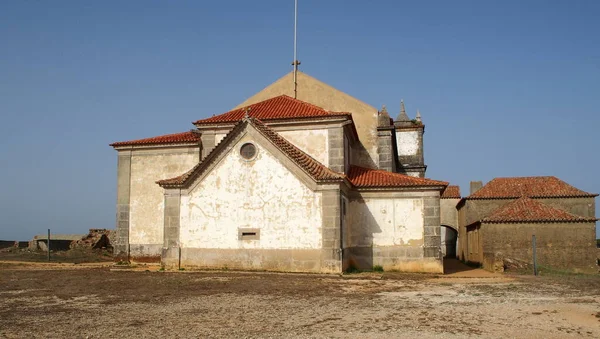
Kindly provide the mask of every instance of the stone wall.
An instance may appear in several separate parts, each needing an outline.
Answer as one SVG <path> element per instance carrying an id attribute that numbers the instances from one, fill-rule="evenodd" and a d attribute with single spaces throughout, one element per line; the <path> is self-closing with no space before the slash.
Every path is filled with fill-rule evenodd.
<path id="1" fill-rule="evenodd" d="M 595 223 L 526 223 L 489 224 L 485 223 L 480 227 L 482 261 L 483 267 L 488 270 L 494 270 L 494 262 L 505 258 L 514 259 L 532 263 L 533 252 L 532 247 L 532 235 L 536 234 L 537 261 L 542 270 L 546 267 L 557 269 L 590 272 L 597 272 L 596 255 Z"/>
<path id="2" fill-rule="evenodd" d="M 459 238 L 457 252 L 459 259 L 463 260 L 467 260 L 466 256 L 468 243 L 467 240 L 466 226 L 481 220 L 492 213 L 497 209 L 515 200 L 516 199 L 468 199 L 463 201 L 457 206 L 458 210 Z M 595 201 L 593 197 L 582 197 L 580 198 L 548 198 L 540 199 L 536 198 L 535 200 L 552 207 L 562 209 L 568 212 L 586 217 L 595 217 Z M 447 209 L 443 208 L 443 214 Z"/>

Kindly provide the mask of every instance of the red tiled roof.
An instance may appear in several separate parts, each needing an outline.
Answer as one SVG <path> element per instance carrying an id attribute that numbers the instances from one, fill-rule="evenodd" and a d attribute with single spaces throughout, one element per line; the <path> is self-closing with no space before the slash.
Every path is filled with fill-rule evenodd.
<path id="1" fill-rule="evenodd" d="M 109 145 L 115 147 L 122 146 L 145 145 L 175 144 L 184 143 L 198 143 L 200 140 L 200 134 L 193 132 L 189 131 L 187 132 L 170 134 L 148 138 L 128 141 L 116 142 Z"/>
<path id="2" fill-rule="evenodd" d="M 460 187 L 458 186 L 452 185 L 447 187 L 441 197 L 442 199 L 447 198 L 445 199 L 452 198 L 456 198 L 460 199 L 461 198 L 460 191 Z"/>
<path id="3" fill-rule="evenodd" d="M 198 120 L 193 124 L 200 125 L 207 125 L 223 123 L 234 123 L 243 119 L 245 115 L 245 109 L 250 108 L 248 115 L 250 117 L 262 120 L 290 119 L 297 118 L 308 118 L 321 117 L 326 118 L 344 116 L 351 116 L 351 113 L 331 112 L 317 106 L 290 97 L 285 95 L 281 95 L 276 97 L 259 102 L 248 106 L 248 107 L 236 109 L 228 112 L 205 119 Z"/>
<path id="4" fill-rule="evenodd" d="M 492 180 L 479 190 L 465 199 L 513 198 L 524 197 L 538 198 L 547 197 L 590 197 L 597 196 L 597 194 L 593 194 L 582 191 L 553 176 L 540 176 L 536 177 L 522 177 L 496 178 Z"/>
<path id="5" fill-rule="evenodd" d="M 540 202 L 526 197 L 522 197 L 499 208 L 490 215 L 482 220 L 482 222 L 493 223 L 506 223 L 525 222 L 529 223 L 536 222 L 595 222 L 597 218 L 586 218 L 581 216 L 575 215 L 560 209 L 551 207 Z"/>
<path id="6" fill-rule="evenodd" d="M 416 187 L 439 186 L 448 186 L 447 182 L 433 180 L 429 179 L 413 177 L 398 173 L 389 172 L 384 170 L 372 169 L 355 166 L 351 166 L 347 177 L 353 185 L 360 188 L 373 187 Z"/>
<path id="7" fill-rule="evenodd" d="M 175 187 L 185 185 L 189 179 L 200 173 L 204 164 L 211 161 L 215 156 L 221 145 L 225 145 L 229 139 L 232 139 L 235 134 L 243 129 L 246 122 L 254 126 L 263 136 L 269 140 L 280 150 L 309 175 L 317 181 L 335 181 L 342 180 L 345 176 L 331 170 L 286 140 L 268 127 L 258 119 L 251 118 L 247 120 L 243 120 L 237 124 L 207 157 L 204 161 L 182 175 L 174 178 L 157 181 L 158 184 L 164 187 Z"/>

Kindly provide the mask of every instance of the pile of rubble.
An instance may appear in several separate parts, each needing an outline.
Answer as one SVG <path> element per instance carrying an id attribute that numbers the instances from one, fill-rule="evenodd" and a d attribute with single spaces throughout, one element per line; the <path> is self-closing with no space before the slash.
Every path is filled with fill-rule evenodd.
<path id="1" fill-rule="evenodd" d="M 114 231 L 106 229 L 90 229 L 88 234 L 80 240 L 73 241 L 70 246 L 71 249 L 107 249 L 112 250 L 111 237 L 114 236 Z"/>

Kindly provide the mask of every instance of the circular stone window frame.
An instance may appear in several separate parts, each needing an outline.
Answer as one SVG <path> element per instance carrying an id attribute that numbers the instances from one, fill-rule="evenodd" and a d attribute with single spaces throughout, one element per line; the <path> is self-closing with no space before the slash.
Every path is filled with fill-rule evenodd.
<path id="1" fill-rule="evenodd" d="M 254 142 L 246 142 L 242 144 L 239 149 L 239 154 L 242 159 L 247 162 L 253 161 L 257 158 L 258 152 L 258 148 Z M 242 149 L 247 145 L 249 145 L 253 147 L 254 149 L 254 154 L 252 157 L 246 158 L 243 154 Z"/>

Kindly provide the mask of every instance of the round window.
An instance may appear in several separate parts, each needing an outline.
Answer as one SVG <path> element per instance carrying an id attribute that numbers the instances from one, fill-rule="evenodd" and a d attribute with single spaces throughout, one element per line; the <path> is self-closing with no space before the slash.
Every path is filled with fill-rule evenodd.
<path id="1" fill-rule="evenodd" d="M 251 143 L 245 143 L 240 149 L 240 155 L 245 159 L 249 160 L 254 158 L 257 152 L 255 145 Z"/>

